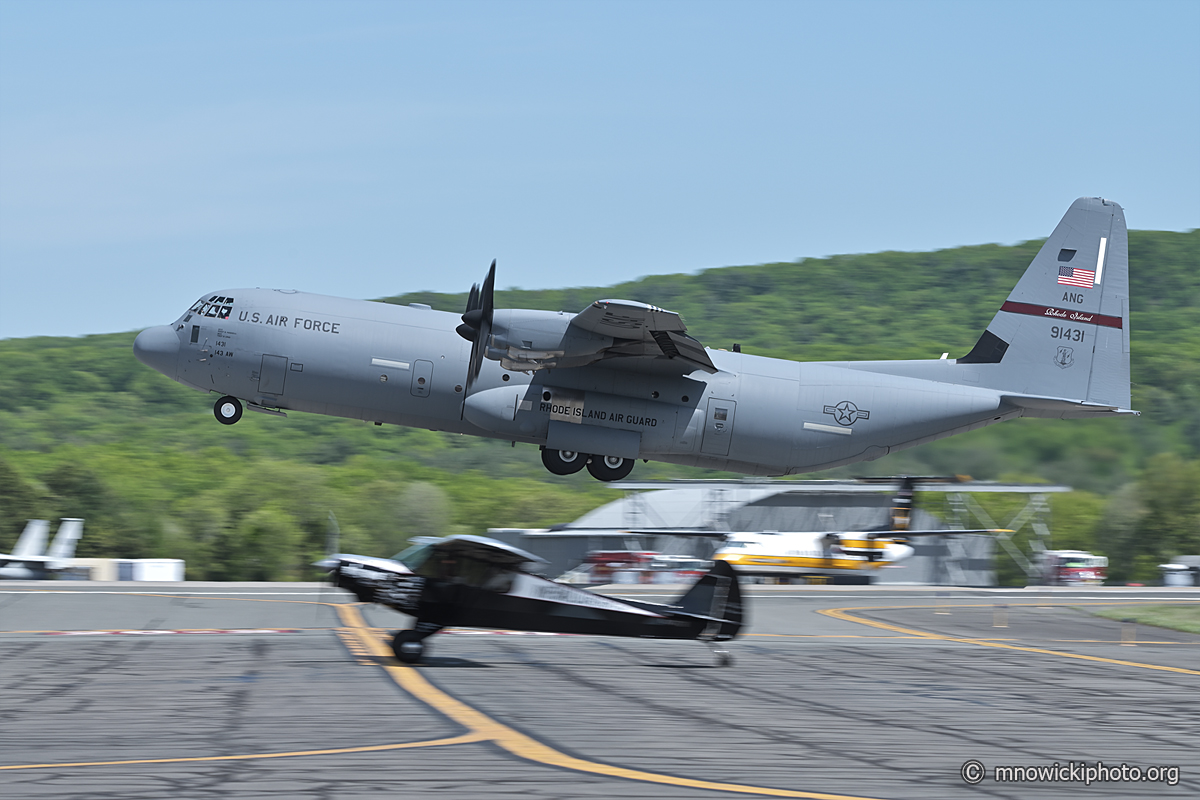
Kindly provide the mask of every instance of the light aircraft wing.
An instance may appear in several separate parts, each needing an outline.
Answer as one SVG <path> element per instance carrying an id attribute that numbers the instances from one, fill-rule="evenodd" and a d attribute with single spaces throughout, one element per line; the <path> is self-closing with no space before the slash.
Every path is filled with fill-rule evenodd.
<path id="1" fill-rule="evenodd" d="M 689 371 L 698 368 L 713 373 L 718 371 L 700 342 L 686 333 L 686 326 L 678 313 L 635 301 L 607 299 L 596 301 L 572 319 L 571 325 L 581 330 L 615 338 L 614 345 L 605 352 L 603 359 L 639 358 L 677 361 Z"/>
<path id="2" fill-rule="evenodd" d="M 546 563 L 544 559 L 513 546 L 485 537 L 463 534 L 444 537 L 416 537 L 410 540 L 415 544 L 428 545 L 439 555 L 446 556 L 460 555 L 511 569 L 527 563 Z"/>

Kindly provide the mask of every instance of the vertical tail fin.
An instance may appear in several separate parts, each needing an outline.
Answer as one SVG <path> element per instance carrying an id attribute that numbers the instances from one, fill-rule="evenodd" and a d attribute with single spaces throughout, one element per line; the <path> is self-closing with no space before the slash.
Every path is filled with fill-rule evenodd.
<path id="1" fill-rule="evenodd" d="M 25 528 L 16 543 L 11 554 L 15 557 L 35 557 L 43 555 L 46 547 L 48 531 L 48 522 L 44 520 L 29 520 Z"/>
<path id="2" fill-rule="evenodd" d="M 1130 407 L 1128 249 L 1126 224 L 1121 206 L 1098 197 L 1077 199 L 1056 227 L 971 352 L 957 363 L 980 366 L 982 384 L 1017 395 L 1060 398 L 1083 403 L 1126 409 Z"/>
<path id="3" fill-rule="evenodd" d="M 713 567 L 674 604 L 683 612 L 715 618 L 721 622 L 715 621 L 701 634 L 701 638 L 719 641 L 735 638 L 743 623 L 744 613 L 738 577 L 732 566 L 726 561 L 718 560 L 713 562 Z"/>
<path id="4" fill-rule="evenodd" d="M 63 518 L 59 528 L 47 554 L 51 559 L 62 560 L 69 559 L 74 556 L 76 545 L 81 536 L 84 520 L 77 518 Z"/>

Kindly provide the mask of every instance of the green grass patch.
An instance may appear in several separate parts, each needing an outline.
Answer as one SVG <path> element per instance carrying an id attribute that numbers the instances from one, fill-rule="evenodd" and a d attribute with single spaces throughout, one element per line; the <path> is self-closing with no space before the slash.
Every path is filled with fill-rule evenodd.
<path id="1" fill-rule="evenodd" d="M 1116 620 L 1133 619 L 1141 624 L 1200 634 L 1200 603 L 1185 605 L 1160 605 L 1129 607 L 1121 607 L 1101 610 L 1093 612 L 1098 616 Z"/>

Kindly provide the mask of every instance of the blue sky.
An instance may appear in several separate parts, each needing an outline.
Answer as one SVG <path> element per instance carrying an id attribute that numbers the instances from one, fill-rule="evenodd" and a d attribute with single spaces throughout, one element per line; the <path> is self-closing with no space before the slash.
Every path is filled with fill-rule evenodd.
<path id="1" fill-rule="evenodd" d="M 1103 195 L 1124 204 L 1131 228 L 1185 230 L 1200 225 L 1200 2 L 485 2 L 5 2 L 0 2 L 0 338 L 132 330 L 169 321 L 203 293 L 220 288 L 275 286 L 353 297 L 377 297 L 416 289 L 465 290 L 498 258 L 498 284 L 528 288 L 608 284 L 640 276 L 849 252 L 929 249 L 1045 237 L 1076 196 Z"/>

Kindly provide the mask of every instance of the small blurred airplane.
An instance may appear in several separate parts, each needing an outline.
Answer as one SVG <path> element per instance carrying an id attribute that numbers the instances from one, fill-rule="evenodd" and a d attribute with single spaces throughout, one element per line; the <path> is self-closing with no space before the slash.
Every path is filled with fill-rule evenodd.
<path id="1" fill-rule="evenodd" d="M 908 542 L 917 537 L 1010 532 L 1000 529 L 952 530 L 913 530 L 911 523 L 914 490 L 919 483 L 955 484 L 970 481 L 968 476 L 938 477 L 908 477 L 900 478 L 900 486 L 892 501 L 888 524 L 864 531 L 815 532 L 736 532 L 728 534 L 712 558 L 730 563 L 739 574 L 775 577 L 809 577 L 834 578 L 837 582 L 869 584 L 873 573 L 912 556 L 915 552 Z M 861 482 L 873 483 L 893 482 L 893 478 L 859 478 Z"/>
<path id="2" fill-rule="evenodd" d="M 37 580 L 49 578 L 54 573 L 67 568 L 69 559 L 73 558 L 77 542 L 82 534 L 83 520 L 76 518 L 63 518 L 48 553 L 46 547 L 49 525 L 46 520 L 29 520 L 11 554 L 0 554 L 0 579 Z"/>
<path id="3" fill-rule="evenodd" d="M 391 645 L 396 658 L 405 663 L 417 663 L 427 649 L 423 640 L 449 626 L 647 638 L 702 640 L 712 645 L 719 667 L 732 664 L 731 656 L 718 644 L 735 638 L 743 623 L 743 609 L 737 575 L 729 564 L 720 561 L 671 606 L 607 597 L 543 578 L 526 571 L 524 566 L 543 559 L 494 539 L 470 535 L 413 538 L 414 546 L 390 559 L 341 554 L 332 555 L 314 565 L 329 571 L 334 584 L 353 593 L 362 602 L 376 602 L 415 617 L 414 629 L 398 631 Z"/>

